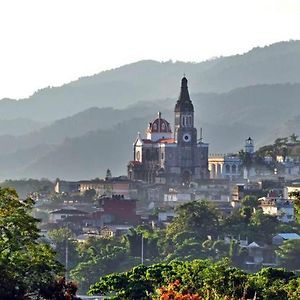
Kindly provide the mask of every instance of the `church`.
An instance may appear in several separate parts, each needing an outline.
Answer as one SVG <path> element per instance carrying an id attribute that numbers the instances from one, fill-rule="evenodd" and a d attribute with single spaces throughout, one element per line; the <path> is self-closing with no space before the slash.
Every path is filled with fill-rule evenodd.
<path id="1" fill-rule="evenodd" d="M 128 178 L 132 180 L 141 180 L 150 183 L 159 183 L 171 185 L 185 184 L 202 179 L 209 178 L 208 163 L 208 144 L 202 141 L 202 135 L 198 139 L 197 130 L 194 126 L 194 107 L 189 95 L 188 86 L 188 82 L 185 76 L 181 79 L 181 89 L 179 97 L 175 105 L 174 114 L 174 125 L 173 132 L 169 122 L 163 118 L 160 112 L 154 120 L 150 122 L 146 131 L 146 138 L 143 138 L 139 133 L 134 143 L 133 152 L 133 160 L 128 163 Z"/>

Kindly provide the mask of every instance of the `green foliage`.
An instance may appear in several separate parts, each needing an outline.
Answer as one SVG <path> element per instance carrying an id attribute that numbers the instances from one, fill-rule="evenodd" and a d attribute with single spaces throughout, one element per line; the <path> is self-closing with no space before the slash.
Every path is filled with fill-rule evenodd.
<path id="1" fill-rule="evenodd" d="M 23 299 L 27 294 L 37 295 L 41 295 L 44 290 L 55 281 L 55 276 L 61 273 L 62 269 L 61 265 L 55 260 L 55 252 L 47 245 L 36 242 L 40 236 L 37 226 L 38 221 L 29 215 L 34 203 L 30 198 L 20 202 L 16 191 L 5 187 L 5 189 L 0 189 L 0 282 L 0 291 L 1 299 Z"/>
<path id="2" fill-rule="evenodd" d="M 242 200 L 241 202 L 242 206 L 247 207 L 253 208 L 257 208 L 259 206 L 259 202 L 257 198 L 257 197 L 249 195 L 246 195 Z"/>
<path id="3" fill-rule="evenodd" d="M 7 180 L 1 183 L 0 186 L 4 188 L 5 187 L 11 188 L 15 189 L 20 196 L 22 198 L 26 198 L 29 194 L 34 192 L 41 193 L 49 193 L 53 192 L 54 188 L 54 183 L 47 179 L 35 180 L 37 179 L 22 179 L 20 180 Z"/>
<path id="4" fill-rule="evenodd" d="M 124 242 L 116 238 L 89 238 L 86 243 L 77 245 L 77 252 L 79 256 L 77 265 L 71 270 L 70 275 L 72 279 L 79 283 L 79 288 L 82 293 L 86 292 L 91 284 L 97 280 L 99 276 L 103 276 L 112 272 L 127 270 L 138 264 L 140 262 L 140 258 L 136 259 L 128 255 L 128 250 Z"/>
<path id="5" fill-rule="evenodd" d="M 57 259 L 61 264 L 65 264 L 66 260 L 66 248 L 68 248 L 68 265 L 69 263 L 68 269 L 73 267 L 77 264 L 78 260 L 78 254 L 76 249 L 77 243 L 75 240 L 75 235 L 70 229 L 66 228 L 58 228 L 60 229 L 55 229 L 48 232 L 48 235 L 50 239 L 51 239 L 55 246 L 55 250 Z"/>
<path id="6" fill-rule="evenodd" d="M 84 197 L 87 201 L 91 201 L 95 199 L 96 194 L 96 190 L 94 189 L 90 189 L 85 191 L 83 197 L 84 195 Z"/>
<path id="7" fill-rule="evenodd" d="M 276 252 L 278 256 L 280 265 L 291 270 L 300 270 L 300 259 L 299 261 L 300 254 L 300 240 L 288 240 L 283 243 Z"/>
<path id="8" fill-rule="evenodd" d="M 299 224 L 300 222 L 300 193 L 299 191 L 295 191 L 295 192 L 290 193 L 289 197 L 290 196 L 294 198 L 294 205 L 296 218 Z"/>
<path id="9" fill-rule="evenodd" d="M 219 229 L 219 215 L 217 210 L 205 201 L 194 201 L 181 205 L 176 209 L 176 216 L 171 224 L 167 227 L 167 237 L 173 238 L 180 232 L 184 231 L 189 232 L 193 232 L 196 237 L 203 241 L 206 240 L 208 235 L 215 237 L 217 236 Z"/>
<path id="10" fill-rule="evenodd" d="M 293 273 L 284 271 L 283 269 L 276 269 L 266 268 L 255 274 L 247 274 L 237 269 L 230 266 L 228 261 L 224 260 L 217 263 L 213 263 L 207 260 L 196 260 L 192 261 L 174 261 L 168 264 L 163 263 L 146 266 L 141 265 L 125 273 L 117 273 L 106 276 L 100 278 L 98 282 L 91 286 L 89 293 L 94 294 L 114 295 L 113 299 L 127 300 L 128 299 L 151 299 L 157 289 L 177 280 L 180 282 L 180 290 L 191 293 L 199 293 L 203 299 L 209 300 L 232 299 L 253 299 L 270 300 L 292 300 L 299 299 L 300 293 L 299 285 L 300 281 Z"/>

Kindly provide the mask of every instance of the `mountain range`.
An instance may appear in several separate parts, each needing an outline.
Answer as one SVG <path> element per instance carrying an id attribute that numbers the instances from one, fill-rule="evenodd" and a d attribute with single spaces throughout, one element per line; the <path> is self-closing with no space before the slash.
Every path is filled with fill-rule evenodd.
<path id="1" fill-rule="evenodd" d="M 204 140 L 210 143 L 210 153 L 237 151 L 243 147 L 244 141 L 248 136 L 253 137 L 257 146 L 271 142 L 280 135 L 300 134 L 300 41 L 289 41 L 275 44 L 261 48 L 255 48 L 245 54 L 218 58 L 198 63 L 142 61 L 73 81 L 60 87 L 48 87 L 35 93 L 29 98 L 20 100 L 6 99 L 0 100 L 0 178 L 47 177 L 51 179 L 58 177 L 68 179 L 103 177 L 107 168 L 111 168 L 113 175 L 126 174 L 126 162 L 132 159 L 132 144 L 138 132 L 144 133 L 149 121 L 155 118 L 158 111 L 161 111 L 164 117 L 173 124 L 173 111 L 176 98 L 179 93 L 181 76 L 184 72 L 189 80 L 189 89 L 195 109 L 196 125 L 198 129 L 203 128 Z"/>

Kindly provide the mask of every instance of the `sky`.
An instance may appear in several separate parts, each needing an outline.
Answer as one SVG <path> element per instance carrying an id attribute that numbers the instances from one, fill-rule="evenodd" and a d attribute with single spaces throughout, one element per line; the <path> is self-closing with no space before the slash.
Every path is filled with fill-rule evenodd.
<path id="1" fill-rule="evenodd" d="M 300 39 L 300 0 L 294 0 L 150 0 L 25 0 L 0 0 L 0 99 L 5 97 L 18 99 L 27 97 L 39 89 L 49 86 L 58 86 L 84 76 L 90 75 L 143 59 L 152 59 L 160 61 L 173 60 L 197 62 L 219 56 L 226 56 L 245 52 L 256 46 L 264 46 L 283 40 Z"/>

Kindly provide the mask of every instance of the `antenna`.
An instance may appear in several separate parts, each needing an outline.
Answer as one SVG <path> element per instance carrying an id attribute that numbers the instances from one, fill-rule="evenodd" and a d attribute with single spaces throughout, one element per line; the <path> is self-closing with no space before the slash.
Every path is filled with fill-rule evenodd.
<path id="1" fill-rule="evenodd" d="M 204 141 L 203 140 L 203 137 L 202 126 L 200 129 L 200 142 Z"/>

